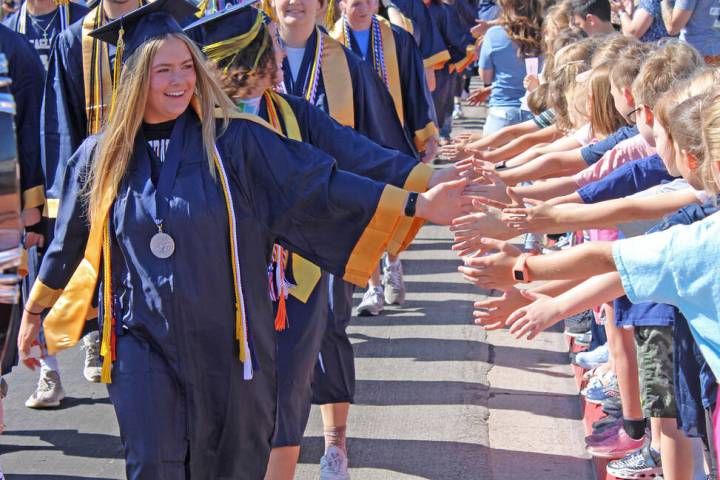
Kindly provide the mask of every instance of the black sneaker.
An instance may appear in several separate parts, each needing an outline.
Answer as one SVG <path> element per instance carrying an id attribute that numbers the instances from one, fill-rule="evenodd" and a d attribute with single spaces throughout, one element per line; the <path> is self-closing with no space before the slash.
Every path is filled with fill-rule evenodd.
<path id="1" fill-rule="evenodd" d="M 578 314 L 568 317 L 564 319 L 565 327 L 565 334 L 566 334 L 572 337 L 578 337 L 590 331 L 592 323 L 594 320 L 594 315 L 591 310 L 587 310 Z"/>
<path id="2" fill-rule="evenodd" d="M 607 466 L 607 473 L 617 478 L 633 480 L 655 478 L 663 473 L 659 452 L 655 451 L 648 445 L 641 449 L 631 453 L 621 459 L 610 462 Z"/>

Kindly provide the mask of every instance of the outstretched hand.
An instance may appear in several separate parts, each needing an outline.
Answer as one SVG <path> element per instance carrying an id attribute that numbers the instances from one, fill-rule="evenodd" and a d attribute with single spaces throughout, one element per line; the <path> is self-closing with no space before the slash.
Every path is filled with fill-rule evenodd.
<path id="1" fill-rule="evenodd" d="M 474 256 L 464 258 L 465 265 L 458 267 L 458 271 L 462 273 L 466 280 L 482 288 L 489 289 L 493 288 L 503 290 L 517 283 L 512 271 L 517 259 L 521 255 L 521 250 L 508 242 L 489 238 L 481 238 L 478 251 Z M 498 250 L 498 253 L 481 256 L 493 250 Z"/>
<path id="2" fill-rule="evenodd" d="M 454 244 L 451 249 L 456 252 L 461 256 L 469 255 L 483 248 L 482 240 L 485 236 L 504 240 L 514 238 L 519 233 L 501 221 L 499 211 L 485 207 L 478 203 L 478 199 L 473 199 L 473 206 L 476 211 L 470 214 L 454 219 L 450 227 L 450 231 L 454 234 Z"/>
<path id="3" fill-rule="evenodd" d="M 514 287 L 508 287 L 500 297 L 492 297 L 486 300 L 475 302 L 473 315 L 475 319 L 474 323 L 489 331 L 504 328 L 508 318 L 514 311 L 531 303 L 531 301 L 521 294 L 521 290 Z"/>
<path id="4" fill-rule="evenodd" d="M 472 209 L 472 203 L 473 197 L 464 194 L 464 191 L 469 181 L 465 178 L 438 184 L 426 192 L 419 194 L 416 210 L 416 216 L 423 218 L 431 222 L 441 225 L 447 225 L 451 224 L 452 220 L 469 213 Z"/>
<path id="5" fill-rule="evenodd" d="M 467 102 L 471 105 L 476 106 L 484 102 L 488 99 L 490 95 L 492 90 L 491 85 L 486 87 L 482 87 L 471 92 L 467 98 Z"/>
<path id="6" fill-rule="evenodd" d="M 561 320 L 562 316 L 553 298 L 549 296 L 525 290 L 521 294 L 532 303 L 513 312 L 507 319 L 506 324 L 511 326 L 509 332 L 514 335 L 519 339 L 527 336 L 527 340 L 532 340 L 540 333 Z"/>
<path id="7" fill-rule="evenodd" d="M 535 232 L 539 232 L 556 224 L 554 213 L 557 208 L 540 200 L 528 199 L 522 199 L 520 207 L 516 206 L 503 209 L 502 220 L 508 227 L 513 228 L 523 233 Z M 521 206 L 527 204 L 531 207 Z"/>

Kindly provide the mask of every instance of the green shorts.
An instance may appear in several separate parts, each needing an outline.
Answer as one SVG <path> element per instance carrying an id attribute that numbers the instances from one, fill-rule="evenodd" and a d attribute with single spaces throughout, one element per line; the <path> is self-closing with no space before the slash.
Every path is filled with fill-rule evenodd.
<path id="1" fill-rule="evenodd" d="M 677 418 L 677 412 L 673 379 L 673 346 L 672 327 L 634 327 L 637 353 L 641 399 L 644 415 L 657 418 Z"/>

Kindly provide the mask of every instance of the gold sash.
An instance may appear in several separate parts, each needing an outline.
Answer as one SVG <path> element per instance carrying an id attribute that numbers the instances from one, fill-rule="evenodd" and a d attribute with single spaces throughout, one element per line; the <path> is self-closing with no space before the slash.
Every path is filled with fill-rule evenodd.
<path id="1" fill-rule="evenodd" d="M 88 33 L 104 24 L 106 20 L 101 1 L 96 7 L 86 14 L 83 20 L 81 40 L 87 126 L 88 135 L 93 135 L 100 131 L 111 103 L 112 93 L 112 78 L 110 72 L 110 66 L 108 48 L 106 43 L 90 37 Z"/>
<path id="2" fill-rule="evenodd" d="M 330 116 L 343 125 L 354 128 L 354 106 L 352 82 L 346 57 L 342 45 L 324 33 L 319 33 L 323 39 L 323 54 L 321 64 L 324 87 L 328 103 Z"/>

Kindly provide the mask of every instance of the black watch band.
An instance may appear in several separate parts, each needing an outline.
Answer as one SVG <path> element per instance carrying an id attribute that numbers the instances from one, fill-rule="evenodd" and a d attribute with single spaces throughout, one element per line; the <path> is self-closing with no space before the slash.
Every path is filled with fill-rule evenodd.
<path id="1" fill-rule="evenodd" d="M 495 164 L 495 170 L 502 170 L 507 168 L 506 164 L 506 160 L 504 160 Z"/>
<path id="2" fill-rule="evenodd" d="M 404 215 L 410 217 L 414 217 L 416 213 L 416 206 L 419 193 L 415 192 L 409 192 L 405 208 Z"/>

